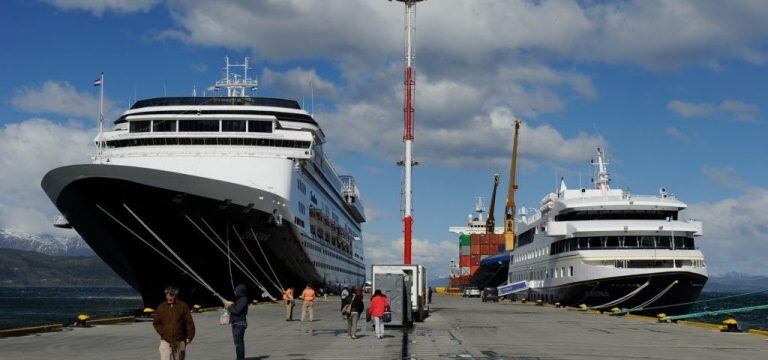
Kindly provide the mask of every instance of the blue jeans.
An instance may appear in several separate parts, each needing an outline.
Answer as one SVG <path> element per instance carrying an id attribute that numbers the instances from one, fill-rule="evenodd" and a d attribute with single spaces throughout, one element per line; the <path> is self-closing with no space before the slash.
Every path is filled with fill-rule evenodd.
<path id="1" fill-rule="evenodd" d="M 236 360 L 245 360 L 244 351 L 244 334 L 247 326 L 243 324 L 244 325 L 238 324 L 231 324 L 234 342 L 236 355 Z"/>

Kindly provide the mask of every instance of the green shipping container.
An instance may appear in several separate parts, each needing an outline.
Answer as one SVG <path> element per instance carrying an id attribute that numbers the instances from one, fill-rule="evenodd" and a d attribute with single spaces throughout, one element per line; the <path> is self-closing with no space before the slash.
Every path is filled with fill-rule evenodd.
<path id="1" fill-rule="evenodd" d="M 463 246 L 469 246 L 471 241 L 469 235 L 461 235 L 460 238 L 460 245 Z"/>

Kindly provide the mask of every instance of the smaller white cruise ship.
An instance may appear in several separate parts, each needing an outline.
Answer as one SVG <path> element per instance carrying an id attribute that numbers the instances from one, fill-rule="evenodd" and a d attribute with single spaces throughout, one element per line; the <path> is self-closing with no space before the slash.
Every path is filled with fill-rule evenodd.
<path id="1" fill-rule="evenodd" d="M 596 158 L 591 162 L 599 168 L 593 189 L 568 189 L 563 180 L 557 193 L 551 193 L 543 198 L 539 209 L 532 215 L 523 215 L 519 227 L 516 247 L 511 253 L 508 277 L 508 283 L 526 281 L 528 300 L 542 300 L 572 306 L 583 304 L 598 310 L 608 310 L 614 308 L 636 309 L 681 304 L 696 300 L 708 278 L 703 254 L 695 245 L 695 238 L 702 235 L 702 222 L 693 220 L 681 220 L 678 214 L 688 206 L 660 187 L 658 196 L 637 196 L 620 189 L 611 189 L 604 154 L 598 147 Z M 665 307 L 662 311 L 668 314 L 686 311 L 690 305 Z"/>

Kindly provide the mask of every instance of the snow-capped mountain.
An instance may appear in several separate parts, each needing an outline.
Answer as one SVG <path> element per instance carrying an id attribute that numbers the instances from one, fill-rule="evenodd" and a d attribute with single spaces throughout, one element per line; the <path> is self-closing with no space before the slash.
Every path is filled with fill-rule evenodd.
<path id="1" fill-rule="evenodd" d="M 37 234 L 24 232 L 13 229 L 0 229 L 0 248 L 7 248 L 21 250 L 34 251 L 49 255 L 78 256 L 91 256 L 95 255 L 88 245 L 76 234 L 68 237 L 56 236 L 48 234 Z"/>

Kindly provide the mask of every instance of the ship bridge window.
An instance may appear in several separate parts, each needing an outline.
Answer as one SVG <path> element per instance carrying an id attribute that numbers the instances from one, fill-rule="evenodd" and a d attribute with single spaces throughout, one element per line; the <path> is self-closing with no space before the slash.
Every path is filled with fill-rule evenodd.
<path id="1" fill-rule="evenodd" d="M 689 236 L 604 236 L 602 237 L 577 237 L 564 239 L 551 243 L 549 250 L 549 254 L 553 255 L 578 250 L 630 249 L 657 249 L 680 250 L 695 250 L 694 238 Z"/>
<path id="2" fill-rule="evenodd" d="M 219 132 L 219 120 L 180 120 L 178 126 L 180 132 Z"/>
<path id="3" fill-rule="evenodd" d="M 152 131 L 155 132 L 175 132 L 176 130 L 176 120 L 153 120 L 152 123 Z"/>
<path id="4" fill-rule="evenodd" d="M 246 132 L 246 120 L 222 120 L 222 132 Z"/>
<path id="5" fill-rule="evenodd" d="M 622 220 L 626 219 L 633 220 L 665 220 L 669 218 L 676 221 L 678 218 L 678 211 L 646 210 L 584 210 L 580 211 L 574 211 L 560 214 L 555 217 L 555 221 L 572 221 L 595 220 Z"/>
<path id="6" fill-rule="evenodd" d="M 273 131 L 272 126 L 272 122 L 270 121 L 259 121 L 251 120 L 249 121 L 248 122 L 248 132 L 250 132 L 271 133 Z"/>
<path id="7" fill-rule="evenodd" d="M 523 246 L 533 242 L 534 238 L 535 227 L 530 229 L 518 235 L 518 240 L 517 238 L 518 245 L 516 246 Z"/>
<path id="8" fill-rule="evenodd" d="M 276 147 L 302 149 L 308 149 L 312 143 L 308 141 L 300 141 L 276 139 L 231 138 L 226 137 L 220 138 L 215 137 L 203 138 L 184 138 L 170 137 L 166 138 L 155 137 L 151 138 L 113 140 L 107 141 L 107 148 L 117 148 L 139 146 L 162 145 L 232 145 L 255 146 Z"/>
<path id="9" fill-rule="evenodd" d="M 129 122 L 129 132 L 134 133 L 150 132 L 151 126 L 151 121 L 147 120 L 148 121 L 133 121 Z"/>

